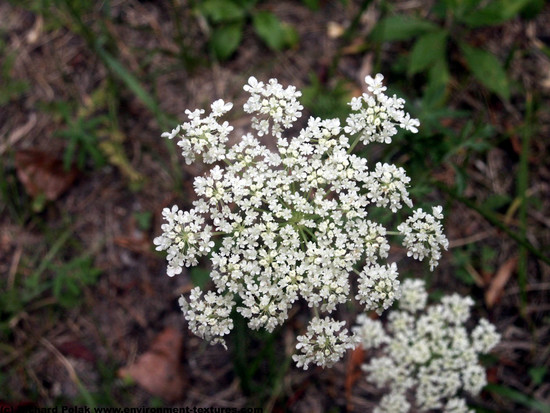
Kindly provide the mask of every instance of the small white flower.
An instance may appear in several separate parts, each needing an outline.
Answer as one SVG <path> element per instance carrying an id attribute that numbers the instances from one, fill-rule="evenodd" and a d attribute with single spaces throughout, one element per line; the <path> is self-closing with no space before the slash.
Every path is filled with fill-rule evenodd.
<path id="1" fill-rule="evenodd" d="M 178 133 L 180 131 L 181 125 L 179 125 L 170 132 L 165 132 L 161 134 L 161 137 L 171 139 L 173 139 Z"/>
<path id="2" fill-rule="evenodd" d="M 415 279 L 407 279 L 402 282 L 401 296 L 399 303 L 400 309 L 413 313 L 424 309 L 426 306 L 428 295 L 425 289 L 425 284 L 423 280 Z"/>
<path id="3" fill-rule="evenodd" d="M 203 339 L 213 344 L 219 343 L 226 347 L 223 337 L 231 331 L 233 327 L 233 321 L 230 317 L 232 307 L 235 305 L 232 294 L 228 294 L 221 296 L 210 291 L 202 298 L 202 292 L 199 287 L 196 287 L 190 292 L 189 303 L 183 296 L 178 300 L 182 310 L 192 332 Z"/>
<path id="4" fill-rule="evenodd" d="M 218 117 L 223 115 L 229 111 L 233 106 L 232 102 L 225 103 L 222 99 L 218 99 L 220 100 L 217 100 L 211 104 L 212 114 L 214 117 Z"/>
<path id="5" fill-rule="evenodd" d="M 412 208 L 412 202 L 408 196 L 407 187 L 410 181 L 403 168 L 398 168 L 394 165 L 377 163 L 374 171 L 371 171 L 365 181 L 365 185 L 368 190 L 367 196 L 379 207 L 389 207 L 393 213 L 402 207 L 402 202 Z"/>
<path id="6" fill-rule="evenodd" d="M 365 82 L 368 86 L 368 90 L 372 93 L 376 95 L 377 95 L 384 92 L 387 88 L 383 85 L 382 81 L 383 83 L 384 76 L 381 74 L 376 74 L 374 79 L 369 75 L 365 77 Z"/>
<path id="7" fill-rule="evenodd" d="M 401 293 L 400 290 L 396 263 L 389 265 L 381 266 L 377 264 L 372 264 L 368 266 L 364 267 L 363 271 L 359 274 L 358 286 L 359 292 L 355 298 L 361 303 L 365 305 L 365 311 L 374 310 L 380 314 L 391 306 L 395 300 L 399 298 Z"/>
<path id="8" fill-rule="evenodd" d="M 306 371 L 311 363 L 323 367 L 330 367 L 341 358 L 346 351 L 355 347 L 358 343 L 358 337 L 354 335 L 348 335 L 347 329 L 342 328 L 346 322 L 338 322 L 328 317 L 324 319 L 313 318 L 308 326 L 306 335 L 298 336 L 296 348 L 301 354 L 295 354 L 292 359 L 296 362 L 298 367 L 303 367 Z"/>
<path id="9" fill-rule="evenodd" d="M 432 207 L 433 215 L 426 213 L 420 208 L 415 211 L 413 215 L 397 227 L 398 231 L 404 236 L 403 244 L 408 250 L 407 255 L 419 260 L 423 260 L 426 256 L 430 257 L 430 269 L 432 270 L 436 267 L 441 256 L 440 248 L 448 249 L 448 241 L 443 232 L 441 224 L 439 221 L 442 217 L 441 210 L 441 206 Z"/>

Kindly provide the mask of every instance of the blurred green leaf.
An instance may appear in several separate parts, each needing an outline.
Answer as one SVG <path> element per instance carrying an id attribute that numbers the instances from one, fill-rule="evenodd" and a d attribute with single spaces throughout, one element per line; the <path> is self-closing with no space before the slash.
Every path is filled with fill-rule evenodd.
<path id="1" fill-rule="evenodd" d="M 506 386 L 494 384 L 488 384 L 485 389 L 489 391 L 505 397 L 539 412 L 550 413 L 550 405 L 541 402 L 519 391 Z"/>
<path id="2" fill-rule="evenodd" d="M 429 32 L 420 36 L 414 44 L 410 57 L 408 69 L 408 74 L 410 76 L 423 71 L 437 62 L 442 60 L 445 61 L 445 51 L 448 33 L 446 30 L 439 30 L 434 32 Z"/>
<path id="3" fill-rule="evenodd" d="M 532 19 L 536 17 L 543 9 L 547 1 L 548 0 L 530 0 L 521 11 L 520 13 L 522 18 L 528 19 Z"/>
<path id="4" fill-rule="evenodd" d="M 215 28 L 210 39 L 210 46 L 218 59 L 224 60 L 230 57 L 237 49 L 242 39 L 242 22 L 236 22 L 231 24 L 226 25 Z"/>
<path id="5" fill-rule="evenodd" d="M 99 269 L 94 267 L 92 257 L 77 257 L 61 265 L 52 266 L 52 269 L 55 273 L 52 286 L 53 294 L 61 305 L 65 307 L 72 307 L 79 303 L 83 290 L 87 286 L 92 285 L 96 282 L 98 277 L 102 273 Z"/>
<path id="6" fill-rule="evenodd" d="M 431 109 L 442 107 L 445 102 L 447 95 L 447 85 L 451 77 L 447 62 L 444 58 L 435 61 L 429 70 L 427 83 L 423 95 L 422 102 L 425 110 L 433 110 Z"/>
<path id="7" fill-rule="evenodd" d="M 548 370 L 546 366 L 536 366 L 538 367 L 533 367 L 529 370 L 529 374 L 533 383 L 533 384 L 538 385 L 542 384 L 544 382 L 544 378 L 547 374 Z"/>
<path id="8" fill-rule="evenodd" d="M 401 15 L 397 15 L 384 18 L 377 23 L 370 35 L 371 40 L 379 42 L 387 41 L 408 40 L 415 37 L 432 31 L 436 31 L 440 29 L 438 25 L 427 20 Z"/>
<path id="9" fill-rule="evenodd" d="M 297 42 L 297 32 L 290 26 L 281 22 L 273 13 L 266 11 L 259 11 L 253 15 L 253 25 L 258 36 L 273 50 L 280 50 L 287 46 L 291 46 Z"/>
<path id="10" fill-rule="evenodd" d="M 197 286 L 201 288 L 201 290 L 204 290 L 206 286 L 210 279 L 210 271 L 206 269 L 199 267 L 193 267 L 190 271 L 190 276 L 194 286 Z"/>
<path id="11" fill-rule="evenodd" d="M 319 9 L 320 5 L 320 1 L 318 0 L 302 0 L 302 3 L 307 7 L 310 9 L 315 11 Z"/>
<path id="12" fill-rule="evenodd" d="M 495 0 L 488 2 L 486 6 L 480 9 L 479 8 L 471 9 L 470 12 L 465 14 L 460 20 L 467 25 L 472 28 L 484 26 L 488 26 L 501 24 L 515 17 L 522 9 L 530 4 L 533 0 Z"/>
<path id="13" fill-rule="evenodd" d="M 96 41 L 95 48 L 97 53 L 109 69 L 111 71 L 127 86 L 156 117 L 160 127 L 164 129 L 164 125 L 166 117 L 162 112 L 158 103 L 143 87 L 137 78 L 129 71 L 114 57 L 110 53 L 106 51 L 100 43 Z"/>
<path id="14" fill-rule="evenodd" d="M 199 8 L 200 12 L 215 23 L 232 21 L 244 18 L 245 14 L 245 9 L 229 0 L 207 0 L 199 3 Z"/>
<path id="15" fill-rule="evenodd" d="M 140 212 L 135 212 L 133 215 L 136 220 L 137 224 L 137 225 L 141 230 L 146 231 L 150 229 L 151 227 L 153 215 L 151 211 L 144 211 Z"/>
<path id="16" fill-rule="evenodd" d="M 492 194 L 485 200 L 484 204 L 487 208 L 496 211 L 505 206 L 511 204 L 512 200 L 510 196 L 506 194 Z"/>
<path id="17" fill-rule="evenodd" d="M 344 82 L 340 81 L 333 86 L 323 84 L 315 74 L 309 73 L 310 85 L 302 89 L 302 102 L 306 108 L 310 111 L 313 116 L 321 117 L 323 119 L 336 117 L 342 120 L 346 118 L 350 112 L 350 108 L 348 104 L 350 97 L 350 93 L 348 88 Z"/>
<path id="18" fill-rule="evenodd" d="M 465 43 L 461 43 L 460 46 L 464 56 L 471 71 L 478 81 L 490 90 L 498 95 L 504 100 L 509 100 L 510 96 L 510 89 L 507 75 L 499 60 L 492 54 L 481 49 L 470 46 Z"/>

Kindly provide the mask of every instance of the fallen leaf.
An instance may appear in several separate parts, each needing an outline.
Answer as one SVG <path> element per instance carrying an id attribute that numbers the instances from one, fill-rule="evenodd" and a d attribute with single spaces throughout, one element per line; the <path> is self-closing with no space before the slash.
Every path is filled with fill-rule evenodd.
<path id="1" fill-rule="evenodd" d="M 485 299 L 486 305 L 490 308 L 498 301 L 502 295 L 503 290 L 505 286 L 510 278 L 517 265 L 518 259 L 517 257 L 512 257 L 500 266 L 495 275 L 492 279 L 488 288 L 485 294 Z"/>
<path id="2" fill-rule="evenodd" d="M 70 340 L 57 345 L 57 349 L 65 356 L 71 356 L 78 359 L 81 359 L 92 362 L 95 362 L 95 357 L 93 353 L 85 346 L 81 342 L 77 340 Z"/>
<path id="3" fill-rule="evenodd" d="M 48 200 L 52 201 L 56 199 L 70 187 L 75 180 L 78 174 L 78 170 L 74 167 L 67 171 L 64 169 L 62 160 L 56 158 L 40 150 L 21 150 L 16 152 L 15 157 L 15 164 L 18 177 L 28 194 L 34 198 L 42 195 Z"/>
<path id="4" fill-rule="evenodd" d="M 154 257 L 157 256 L 151 252 L 151 242 L 144 236 L 118 236 L 113 239 L 115 244 L 122 247 L 134 252 Z"/>
<path id="5" fill-rule="evenodd" d="M 134 364 L 119 369 L 118 373 L 120 377 L 130 377 L 136 381 L 139 385 L 153 395 L 161 397 L 167 401 L 172 402 L 182 399 L 186 388 L 186 380 L 182 372 L 181 360 L 182 340 L 182 334 L 171 328 L 166 328 L 155 338 L 148 351 L 139 357 Z"/>
<path id="6" fill-rule="evenodd" d="M 346 399 L 348 403 L 348 411 L 353 410 L 351 400 L 352 393 L 352 389 L 356 381 L 362 376 L 361 367 L 364 361 L 365 356 L 365 352 L 361 345 L 352 350 L 351 355 L 348 361 L 345 382 L 345 391 Z"/>

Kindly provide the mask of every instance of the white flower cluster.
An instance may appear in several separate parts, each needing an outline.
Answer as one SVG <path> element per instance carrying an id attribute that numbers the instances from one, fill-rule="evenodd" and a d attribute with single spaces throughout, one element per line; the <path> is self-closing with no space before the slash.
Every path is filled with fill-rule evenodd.
<path id="1" fill-rule="evenodd" d="M 295 348 L 303 354 L 297 354 L 293 355 L 293 360 L 297 363 L 297 367 L 303 367 L 306 371 L 311 363 L 324 367 L 330 367 L 340 359 L 348 349 L 354 349 L 359 343 L 359 337 L 355 335 L 348 335 L 348 329 L 341 329 L 345 325 L 345 321 L 337 322 L 328 317 L 322 319 L 315 317 L 311 321 L 307 329 L 306 335 L 298 336 L 298 343 Z"/>
<path id="2" fill-rule="evenodd" d="M 303 108 L 297 99 L 301 96 L 301 92 L 297 91 L 294 86 L 290 86 L 285 89 L 280 85 L 276 79 L 271 79 L 267 85 L 262 82 L 258 82 L 255 77 L 250 77 L 247 84 L 242 88 L 251 95 L 243 108 L 247 113 L 256 113 L 265 117 L 261 118 L 254 117 L 252 120 L 252 127 L 258 131 L 258 135 L 261 136 L 269 134 L 269 119 L 273 122 L 271 133 L 275 136 L 280 137 L 282 130 L 290 128 L 295 121 L 301 116 L 301 111 Z"/>
<path id="3" fill-rule="evenodd" d="M 441 257 L 440 247 L 448 249 L 448 241 L 443 232 L 441 224 L 439 220 L 443 218 L 441 205 L 432 208 L 433 215 L 425 212 L 420 208 L 416 210 L 413 215 L 397 227 L 398 231 L 405 235 L 404 244 L 408 250 L 407 255 L 419 260 L 423 260 L 427 256 L 431 257 L 429 263 L 432 270 L 438 265 L 438 262 Z"/>
<path id="4" fill-rule="evenodd" d="M 352 106 L 357 112 L 343 128 L 338 119 L 309 118 L 306 126 L 292 138 L 284 134 L 301 115 L 300 94 L 292 85 L 285 89 L 274 79 L 265 84 L 251 77 L 243 89 L 251 94 L 243 109 L 254 116 L 251 127 L 259 136 L 271 134 L 278 145 L 276 151 L 269 150 L 251 133 L 247 133 L 233 146 L 226 145 L 231 127 L 218 119 L 233 106 L 220 100 L 211 105 L 212 113 L 203 119 L 201 110 L 187 111 L 190 121 L 162 136 L 181 138 L 179 144 L 188 163 L 200 154 L 206 162 L 220 161 L 204 176 L 194 178 L 194 187 L 197 197 L 191 210 L 184 213 L 176 207 L 164 210 L 163 234 L 154 240 L 157 250 L 168 251 L 168 275 L 179 274 L 183 267 L 196 265 L 198 257 L 210 255 L 212 264 L 211 278 L 216 290 L 215 296 L 194 293 L 189 303 L 182 305 L 192 331 L 210 341 L 221 342 L 232 326 L 227 319 L 231 305 L 247 320 L 250 328 L 272 331 L 287 319 L 289 310 L 298 299 L 304 300 L 316 315 L 305 336 L 298 337 L 302 354 L 297 360 L 302 366 L 332 364 L 354 340 L 340 332 L 341 324 L 329 316 L 338 306 L 353 298 L 351 274 L 357 274 L 358 288 L 356 298 L 366 309 L 380 312 L 389 307 L 400 294 L 397 265 L 385 263 L 390 248 L 385 227 L 368 219 L 369 208 L 385 208 L 395 213 L 404 205 L 413 207 L 407 191 L 409 180 L 402 168 L 379 163 L 370 171 L 365 159 L 351 153 L 358 142 L 384 141 L 388 139 L 364 139 L 366 129 L 372 126 L 374 133 L 386 135 L 400 125 L 413 132 L 418 122 L 402 111 L 403 100 L 385 97 L 380 75 L 365 79 L 372 94 L 353 101 Z M 447 240 L 441 233 L 439 221 L 442 217 L 439 211 L 436 217 L 422 213 L 422 221 L 431 224 L 430 228 L 416 228 L 419 218 L 404 227 L 405 243 L 411 254 L 420 259 L 429 255 L 432 268 L 439 257 L 439 246 L 446 248 Z M 212 301 L 212 297 L 222 300 L 222 305 Z M 216 249 L 212 240 L 219 237 Z M 327 345 L 317 343 L 322 337 Z M 424 231 L 429 239 L 418 235 Z"/>
<path id="5" fill-rule="evenodd" d="M 214 344 L 221 343 L 225 348 L 225 341 L 220 337 L 229 334 L 233 327 L 233 321 L 230 317 L 231 310 L 235 304 L 232 295 L 228 294 L 221 296 L 211 291 L 207 292 L 203 298 L 200 287 L 195 287 L 191 292 L 188 303 L 182 295 L 179 300 L 180 305 L 191 330 L 198 336 Z"/>
<path id="6" fill-rule="evenodd" d="M 353 98 L 350 105 L 354 112 L 347 119 L 347 124 L 344 129 L 347 134 L 358 134 L 361 140 L 365 144 L 371 142 L 391 143 L 392 137 L 398 133 L 397 126 L 415 133 L 418 131 L 419 121 L 410 117 L 403 109 L 405 101 L 401 98 L 386 96 L 383 92 L 387 89 L 382 83 L 384 75 L 378 74 L 374 78 L 367 76 L 365 80 L 368 86 L 368 90 L 371 94 L 364 93 L 359 97 Z"/>
<path id="7" fill-rule="evenodd" d="M 182 272 L 182 266 L 186 267 L 193 266 L 198 264 L 197 257 L 208 254 L 215 243 L 211 239 L 211 226 L 205 224 L 205 219 L 194 211 L 183 211 L 179 210 L 178 206 L 174 205 L 171 209 L 165 207 L 162 212 L 163 217 L 166 222 L 161 227 L 163 235 L 154 239 L 154 243 L 157 247 L 157 250 L 167 250 L 167 259 L 168 263 L 167 274 L 173 276 Z"/>
<path id="8" fill-rule="evenodd" d="M 212 163 L 225 159 L 225 143 L 227 142 L 229 134 L 233 129 L 227 121 L 220 124 L 217 119 L 229 111 L 233 107 L 233 103 L 226 103 L 221 99 L 212 103 L 211 108 L 212 111 L 210 115 L 204 118 L 200 117 L 206 112 L 204 110 L 198 109 L 194 111 L 186 110 L 189 121 L 179 125 L 170 132 L 165 132 L 160 136 L 172 139 L 176 136 L 180 137 L 178 144 L 182 149 L 182 154 L 188 165 L 194 162 L 197 154 L 202 154 L 204 163 Z"/>
<path id="9" fill-rule="evenodd" d="M 379 413 L 409 412 L 413 400 L 418 411 L 436 410 L 457 413 L 474 412 L 467 408 L 465 400 L 456 395 L 462 391 L 476 396 L 486 384 L 485 370 L 478 363 L 478 354 L 487 353 L 501 340 L 494 326 L 483 318 L 469 335 L 464 325 L 470 316 L 470 310 L 473 303 L 473 299 L 455 294 L 443 298 L 440 303 L 426 308 L 427 293 L 421 280 L 406 280 L 402 283 L 403 291 L 400 303 L 400 310 L 389 313 L 386 331 L 379 320 L 373 320 L 364 314 L 359 316 L 357 326 L 352 329 L 360 337 L 363 348 L 368 349 L 380 348 L 380 356 L 372 359 L 362 367 L 367 373 L 367 379 L 379 387 L 390 387 L 390 392 L 384 396 L 375 411 Z"/>

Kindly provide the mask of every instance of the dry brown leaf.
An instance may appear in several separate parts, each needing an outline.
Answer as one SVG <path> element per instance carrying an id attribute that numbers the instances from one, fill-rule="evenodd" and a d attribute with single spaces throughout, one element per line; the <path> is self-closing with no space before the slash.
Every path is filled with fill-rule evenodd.
<path id="1" fill-rule="evenodd" d="M 118 236 L 113 239 L 115 244 L 122 247 L 134 252 L 147 255 L 153 257 L 157 256 L 151 252 L 151 241 L 144 236 L 140 237 L 134 236 Z"/>
<path id="2" fill-rule="evenodd" d="M 500 266 L 495 275 L 492 279 L 488 288 L 485 294 L 485 299 L 486 305 L 490 308 L 499 300 L 502 294 L 504 288 L 517 266 L 518 258 L 513 256 Z"/>
<path id="3" fill-rule="evenodd" d="M 93 363 L 96 359 L 94 354 L 83 344 L 77 340 L 69 340 L 71 341 L 66 341 L 56 346 L 59 351 L 64 355 L 73 357 L 79 359 L 85 360 Z"/>
<path id="4" fill-rule="evenodd" d="M 360 346 L 359 346 L 353 350 L 350 357 L 348 361 L 345 383 L 345 391 L 346 399 L 348 403 L 348 411 L 353 410 L 351 407 L 352 405 L 351 401 L 352 389 L 356 381 L 362 376 L 361 367 L 364 361 L 365 357 L 365 353 L 364 349 Z"/>
<path id="5" fill-rule="evenodd" d="M 139 385 L 153 395 L 158 396 L 170 402 L 174 402 L 183 398 L 187 382 L 182 372 L 181 359 L 182 341 L 183 337 L 179 332 L 171 328 L 166 328 L 156 337 L 148 351 L 139 357 L 135 363 L 129 366 L 119 369 L 118 374 L 122 377 L 130 377 L 136 381 Z"/>
<path id="6" fill-rule="evenodd" d="M 55 200 L 70 187 L 79 173 L 75 167 L 67 171 L 64 169 L 62 161 L 40 150 L 21 150 L 15 153 L 15 164 L 17 171 L 17 175 L 29 195 L 33 197 L 44 195 L 46 199 L 51 201 Z"/>

